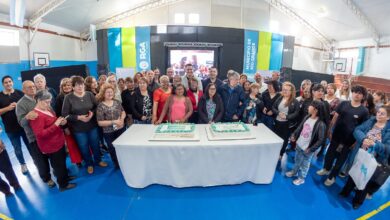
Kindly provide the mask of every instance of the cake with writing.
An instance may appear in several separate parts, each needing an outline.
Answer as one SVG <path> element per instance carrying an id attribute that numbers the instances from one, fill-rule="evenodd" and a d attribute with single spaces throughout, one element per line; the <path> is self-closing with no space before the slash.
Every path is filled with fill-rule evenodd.
<path id="1" fill-rule="evenodd" d="M 154 134 L 154 139 L 159 140 L 175 140 L 186 139 L 190 139 L 195 137 L 195 124 L 190 123 L 186 123 L 180 124 L 181 123 L 174 124 L 169 123 L 165 124 L 161 124 L 156 127 Z"/>
<path id="2" fill-rule="evenodd" d="M 239 139 L 243 138 L 243 139 L 252 137 L 251 132 L 249 128 L 245 123 L 239 122 L 233 122 L 231 123 L 216 123 L 210 124 L 210 128 L 209 129 L 211 133 L 211 134 L 214 138 L 227 139 Z"/>

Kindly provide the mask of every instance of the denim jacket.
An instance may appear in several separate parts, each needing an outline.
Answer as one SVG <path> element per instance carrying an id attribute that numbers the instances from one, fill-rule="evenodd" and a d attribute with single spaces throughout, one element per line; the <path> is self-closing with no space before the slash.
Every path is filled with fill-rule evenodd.
<path id="1" fill-rule="evenodd" d="M 390 148 L 390 121 L 388 121 L 385 126 L 382 130 L 381 135 L 382 133 L 382 142 L 376 141 L 372 149 L 377 155 L 377 161 L 382 164 L 388 166 L 389 164 Z M 357 127 L 355 129 L 353 134 L 356 140 L 356 147 L 361 147 L 364 139 L 365 139 L 367 134 L 373 127 L 377 121 L 375 116 L 374 116 L 369 119 Z"/>

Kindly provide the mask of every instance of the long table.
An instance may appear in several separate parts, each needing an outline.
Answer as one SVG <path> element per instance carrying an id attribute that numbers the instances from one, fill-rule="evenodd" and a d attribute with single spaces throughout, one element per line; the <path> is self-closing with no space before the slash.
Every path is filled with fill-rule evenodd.
<path id="1" fill-rule="evenodd" d="M 122 173 L 128 186 L 136 188 L 143 188 L 153 184 L 159 184 L 177 187 L 208 186 L 226 185 L 239 184 L 248 181 L 259 184 L 269 184 L 272 182 L 277 164 L 283 140 L 262 124 L 256 126 L 250 125 L 251 131 L 257 139 L 239 140 L 209 141 L 206 134 L 206 125 L 196 125 L 196 129 L 200 132 L 200 141 L 196 142 L 163 142 L 149 141 L 154 132 L 156 126 L 152 125 L 133 125 L 128 129 L 117 139 L 113 143 L 115 147 Z"/>

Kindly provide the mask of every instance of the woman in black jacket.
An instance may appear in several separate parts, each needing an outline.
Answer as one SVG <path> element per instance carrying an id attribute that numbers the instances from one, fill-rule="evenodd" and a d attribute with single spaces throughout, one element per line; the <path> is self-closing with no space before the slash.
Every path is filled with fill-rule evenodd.
<path id="1" fill-rule="evenodd" d="M 264 105 L 264 107 L 262 111 L 263 115 L 262 114 L 261 120 L 269 129 L 273 130 L 275 121 L 274 123 L 275 116 L 272 111 L 272 107 L 276 100 L 278 100 L 281 95 L 280 95 L 279 91 L 279 87 L 277 81 L 270 81 L 266 82 L 268 89 L 264 92 L 262 94 L 262 98 Z"/>
<path id="2" fill-rule="evenodd" d="M 131 110 L 134 121 L 134 123 L 139 124 L 150 124 L 151 122 L 152 116 L 153 96 L 151 92 L 152 91 L 148 91 L 148 83 L 147 79 L 143 77 L 139 79 L 139 86 L 137 90 L 135 91 L 133 99 L 131 101 Z"/>
<path id="3" fill-rule="evenodd" d="M 284 82 L 282 88 L 282 96 L 276 100 L 272 108 L 273 115 L 276 115 L 274 131 L 276 134 L 284 140 L 280 154 L 280 159 L 285 152 L 288 142 L 289 137 L 294 130 L 297 125 L 297 120 L 299 116 L 300 109 L 299 102 L 296 100 L 295 95 L 296 94 L 295 87 L 292 83 L 288 82 Z"/>
<path id="4" fill-rule="evenodd" d="M 224 113 L 224 105 L 221 98 L 217 92 L 217 88 L 215 84 L 214 83 L 210 83 L 206 88 L 205 92 L 198 104 L 199 122 L 199 124 L 207 124 L 216 122 L 220 122 L 222 120 Z"/>
<path id="5" fill-rule="evenodd" d="M 317 100 L 312 102 L 308 108 L 308 114 L 301 123 L 291 136 L 291 141 L 297 143 L 296 153 L 295 160 L 295 164 L 292 170 L 286 173 L 287 177 L 297 176 L 299 177 L 292 182 L 296 185 L 300 185 L 304 183 L 308 171 L 310 167 L 310 163 L 313 156 L 315 152 L 318 148 L 322 146 L 326 139 L 325 134 L 326 127 L 325 123 L 325 119 L 324 108 L 323 102 Z"/>

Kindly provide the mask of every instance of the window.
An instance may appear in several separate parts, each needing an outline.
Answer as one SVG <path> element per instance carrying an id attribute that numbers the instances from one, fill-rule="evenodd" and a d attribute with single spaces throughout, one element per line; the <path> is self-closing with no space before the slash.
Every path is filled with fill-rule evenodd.
<path id="1" fill-rule="evenodd" d="M 4 29 L 0 28 L 0 46 L 19 46 L 19 31 L 17 30 L 8 29 Z"/>

